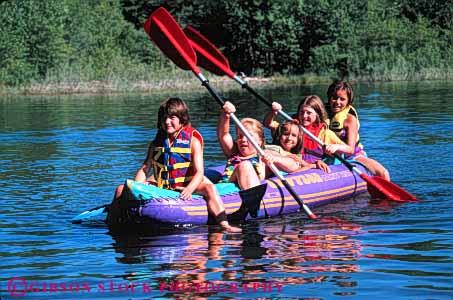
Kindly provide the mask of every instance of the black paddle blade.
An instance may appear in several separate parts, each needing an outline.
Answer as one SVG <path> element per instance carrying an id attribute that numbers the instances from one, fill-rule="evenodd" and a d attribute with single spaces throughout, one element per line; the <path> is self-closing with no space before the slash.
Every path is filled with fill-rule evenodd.
<path id="1" fill-rule="evenodd" d="M 232 72 L 230 69 L 229 63 L 225 56 L 207 39 L 199 32 L 189 25 L 184 28 L 184 32 L 189 40 L 190 43 L 197 55 L 198 61 L 197 60 L 198 65 L 210 72 L 214 74 L 219 76 L 228 75 L 228 71 Z"/>
<path id="2" fill-rule="evenodd" d="M 196 66 L 197 58 L 195 53 L 188 40 L 179 25 L 165 8 L 161 7 L 152 13 L 144 24 L 144 30 L 163 53 L 167 56 L 179 67 L 185 70 L 193 70 L 192 63 Z"/>
<path id="3" fill-rule="evenodd" d="M 258 213 L 262 199 L 263 198 L 267 188 L 267 183 L 265 183 L 245 190 L 241 190 L 239 193 L 240 196 L 251 217 L 256 218 L 258 217 Z"/>

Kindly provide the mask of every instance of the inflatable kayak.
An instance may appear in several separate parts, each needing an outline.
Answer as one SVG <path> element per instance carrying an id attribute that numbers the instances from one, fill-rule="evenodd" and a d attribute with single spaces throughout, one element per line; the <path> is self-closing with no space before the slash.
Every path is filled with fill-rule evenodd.
<path id="1" fill-rule="evenodd" d="M 195 225 L 212 224 L 213 220 L 208 213 L 206 203 L 203 197 L 199 195 L 193 195 L 192 200 L 186 201 L 179 197 L 179 192 L 159 188 L 155 186 L 141 183 L 130 180 L 126 180 L 123 196 L 111 204 L 108 210 L 107 222 L 111 225 L 151 223 L 157 225 L 181 225 L 190 224 Z M 218 183 L 216 186 L 223 201 L 229 220 L 241 222 L 253 218 L 265 218 L 279 216 L 300 211 L 300 206 L 283 185 L 281 181 L 275 178 L 262 180 L 261 185 L 242 191 L 233 183 Z M 285 175 L 286 179 L 293 189 L 310 208 L 353 197 L 367 191 L 367 184 L 357 175 L 350 171 L 344 165 L 332 165 L 330 174 L 317 169 L 313 169 L 295 172 Z M 223 166 L 206 170 L 206 175 L 215 183 L 220 176 Z M 366 172 L 362 166 L 358 165 L 362 172 Z"/>

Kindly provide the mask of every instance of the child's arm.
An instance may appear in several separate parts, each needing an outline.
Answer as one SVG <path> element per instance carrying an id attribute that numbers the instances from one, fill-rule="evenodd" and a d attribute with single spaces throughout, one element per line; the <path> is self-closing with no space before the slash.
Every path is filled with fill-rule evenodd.
<path id="1" fill-rule="evenodd" d="M 330 145 L 326 145 L 325 150 L 326 153 L 330 155 L 333 155 L 333 153 L 345 154 L 349 155 L 352 154 L 351 148 L 348 145 L 344 144 L 328 144 Z"/>
<path id="2" fill-rule="evenodd" d="M 273 102 L 272 105 L 272 111 L 268 113 L 265 117 L 263 121 L 263 125 L 267 128 L 268 128 L 274 133 L 277 128 L 278 128 L 279 124 L 278 122 L 274 120 L 278 113 L 278 111 L 282 109 L 282 107 L 279 103 L 275 102 Z"/>
<path id="3" fill-rule="evenodd" d="M 353 154 L 354 148 L 352 148 L 348 145 L 343 142 L 335 133 L 328 129 L 325 131 L 325 135 L 323 139 L 326 145 L 325 150 L 327 154 L 331 155 L 336 152 L 340 154 L 344 154 L 349 155 Z"/>
<path id="4" fill-rule="evenodd" d="M 202 181 L 204 176 L 203 155 L 203 149 L 201 143 L 197 138 L 193 137 L 191 141 L 192 162 L 195 173 L 189 184 L 185 187 L 181 189 L 180 197 L 185 200 L 189 200 L 192 198 L 192 194 L 200 184 Z"/>
<path id="5" fill-rule="evenodd" d="M 147 156 L 143 164 L 139 169 L 136 174 L 134 180 L 143 183 L 147 181 L 147 176 L 149 173 L 152 167 L 152 156 L 154 152 L 154 145 L 155 144 L 151 143 L 148 149 Z"/>
<path id="6" fill-rule="evenodd" d="M 320 169 L 325 172 L 328 173 L 330 173 L 330 169 L 328 165 L 324 162 L 321 160 L 317 160 L 314 164 L 314 168 Z"/>
<path id="7" fill-rule="evenodd" d="M 220 113 L 217 129 L 217 134 L 219 142 L 224 153 L 227 158 L 229 158 L 235 154 L 234 151 L 235 143 L 230 133 L 230 115 L 236 111 L 235 107 L 231 102 L 227 101 L 224 105 L 221 114 Z"/>
<path id="8" fill-rule="evenodd" d="M 290 173 L 300 169 L 302 160 L 297 159 L 294 155 L 283 155 L 275 151 L 271 150 L 264 150 L 265 154 L 262 158 L 262 161 L 267 165 L 271 163 L 273 163 L 277 169 L 281 170 L 281 171 Z"/>
<path id="9" fill-rule="evenodd" d="M 330 173 L 330 169 L 328 165 L 324 162 L 322 160 L 318 160 L 313 163 L 309 163 L 301 159 L 300 167 L 298 170 L 318 169 L 320 169 L 327 173 Z"/>

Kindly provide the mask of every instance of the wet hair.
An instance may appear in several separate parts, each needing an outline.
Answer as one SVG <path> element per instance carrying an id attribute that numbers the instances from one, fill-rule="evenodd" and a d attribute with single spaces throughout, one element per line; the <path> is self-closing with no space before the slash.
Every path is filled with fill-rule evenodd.
<path id="1" fill-rule="evenodd" d="M 262 123 L 255 119 L 251 118 L 243 118 L 241 121 L 242 125 L 243 125 L 258 135 L 258 137 L 262 140 L 262 144 L 261 147 L 264 148 L 265 142 L 264 128 L 262 124 Z M 239 130 L 238 127 L 237 130 Z"/>
<path id="2" fill-rule="evenodd" d="M 305 97 L 303 101 L 300 102 L 297 110 L 297 114 L 300 114 L 299 113 L 304 106 L 310 107 L 311 108 L 315 111 L 317 115 L 317 120 L 314 122 L 318 124 L 317 125 L 326 123 L 327 117 L 327 113 L 323 103 L 319 96 L 315 95 L 310 95 Z"/>
<path id="3" fill-rule="evenodd" d="M 298 124 L 293 121 L 284 120 L 280 125 L 279 125 L 274 134 L 272 144 L 276 145 L 280 145 L 280 139 L 282 135 L 289 132 L 292 126 L 296 126 L 297 127 L 299 131 L 296 144 L 289 152 L 293 153 L 294 154 L 298 154 L 301 152 L 303 145 L 303 131 L 300 129 Z"/>
<path id="4" fill-rule="evenodd" d="M 327 94 L 327 100 L 329 101 L 334 97 L 336 97 L 337 92 L 341 90 L 345 90 L 348 97 L 348 105 L 352 104 L 354 95 L 353 93 L 353 89 L 351 84 L 345 81 L 340 80 L 336 80 L 328 87 Z"/>
<path id="5" fill-rule="evenodd" d="M 187 104 L 181 99 L 176 97 L 174 98 L 168 98 L 160 105 L 158 113 L 157 128 L 160 130 L 164 130 L 164 123 L 166 118 L 170 116 L 176 116 L 179 118 L 180 122 L 183 126 L 190 124 L 189 110 Z"/>

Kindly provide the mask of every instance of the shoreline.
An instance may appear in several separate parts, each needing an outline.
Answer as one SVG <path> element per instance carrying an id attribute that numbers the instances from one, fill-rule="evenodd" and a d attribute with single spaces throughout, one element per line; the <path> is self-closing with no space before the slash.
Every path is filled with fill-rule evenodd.
<path id="1" fill-rule="evenodd" d="M 139 80 L 135 81 L 127 80 L 122 81 L 114 80 L 72 81 L 68 81 L 44 83 L 32 83 L 25 86 L 16 87 L 0 86 L 0 96 L 45 96 L 74 95 L 119 95 L 128 93 L 147 94 L 155 94 L 169 92 L 195 92 L 206 90 L 194 76 L 184 76 L 188 73 L 182 73 L 171 76 L 153 80 Z M 335 76 L 322 76 L 309 74 L 311 75 L 304 75 L 277 76 L 267 77 L 241 77 L 254 88 L 268 88 L 284 86 L 313 85 L 312 84 L 330 84 Z M 226 76 L 221 77 L 218 76 L 209 78 L 209 82 L 218 90 L 223 92 L 228 91 L 241 90 L 242 88 L 238 83 Z M 453 77 L 447 76 L 447 78 L 424 78 L 409 80 L 369 80 L 352 78 L 347 80 L 353 83 L 364 82 L 372 82 L 376 83 L 391 82 L 437 81 L 446 81 L 453 80 Z"/>
<path id="2" fill-rule="evenodd" d="M 112 80 L 107 80 L 103 81 L 99 80 L 76 82 L 40 83 L 33 83 L 26 86 L 16 87 L 10 87 L 0 86 L 0 95 L 7 96 L 58 95 L 103 95 L 133 93 L 148 93 L 183 92 L 191 92 L 204 91 L 205 89 L 195 77 L 186 77 L 174 76 L 171 78 L 167 78 L 152 80 L 124 81 L 120 82 Z M 289 77 L 282 77 L 243 77 L 243 79 L 254 87 L 274 87 L 283 85 L 306 84 L 306 81 L 299 77 L 296 79 Z M 222 77 L 215 77 L 209 78 L 209 82 L 219 91 L 240 90 L 241 86 L 227 76 Z M 325 83 L 331 79 L 324 78 L 323 80 L 317 80 L 311 83 Z"/>

